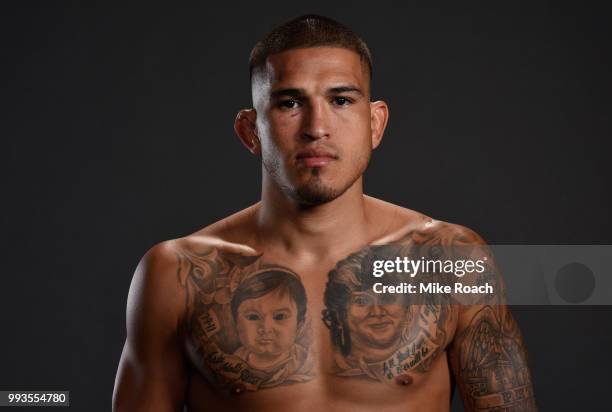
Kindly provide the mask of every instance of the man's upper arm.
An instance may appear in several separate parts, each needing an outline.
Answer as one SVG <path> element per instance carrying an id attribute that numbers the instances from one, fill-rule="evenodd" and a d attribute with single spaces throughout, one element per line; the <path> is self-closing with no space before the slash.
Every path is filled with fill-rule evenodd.
<path id="1" fill-rule="evenodd" d="M 469 239 L 469 243 L 476 246 L 474 250 L 478 256 L 488 256 L 484 278 L 493 285 L 495 290 L 492 297 L 475 298 L 471 304 L 458 305 L 458 321 L 454 339 L 449 348 L 451 366 L 461 393 L 466 411 L 537 411 L 527 359 L 527 352 L 518 326 L 506 304 L 504 292 L 504 281 L 484 240 L 474 232 L 466 228 L 461 228 L 463 239 Z"/>
<path id="2" fill-rule="evenodd" d="M 178 283 L 176 273 L 176 258 L 172 242 L 164 242 L 154 247 L 146 253 L 136 269 L 130 288 L 127 307 L 127 336 L 118 369 L 113 397 L 113 411 L 153 410 L 158 411 L 182 411 L 187 380 L 187 369 L 181 348 L 178 332 L 178 327 L 184 302 L 183 293 Z"/>
<path id="3" fill-rule="evenodd" d="M 460 389 L 466 411 L 506 410 L 511 411 L 532 411 L 536 410 L 526 351 L 520 331 L 508 308 L 504 305 L 476 305 L 460 309 L 461 313 L 455 339 L 449 350 L 452 368 Z"/>

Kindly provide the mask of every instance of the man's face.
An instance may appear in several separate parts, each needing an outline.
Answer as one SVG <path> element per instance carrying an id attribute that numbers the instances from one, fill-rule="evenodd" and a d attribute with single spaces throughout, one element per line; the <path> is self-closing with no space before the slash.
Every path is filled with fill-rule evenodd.
<path id="1" fill-rule="evenodd" d="M 371 113 L 369 95 L 369 75 L 358 54 L 348 49 L 329 47 L 313 47 L 289 50 L 269 56 L 265 67 L 256 72 L 253 78 L 253 100 L 257 115 L 257 128 L 261 145 L 263 166 L 268 175 L 284 193 L 301 204 L 314 205 L 330 201 L 342 194 L 361 177 L 368 164 L 372 148 Z"/>
<path id="2" fill-rule="evenodd" d="M 298 323 L 297 318 L 297 305 L 288 293 L 273 292 L 258 298 L 244 300 L 238 307 L 236 323 L 240 342 L 248 349 L 262 360 L 267 358 L 272 359 L 289 352 L 296 339 Z"/>
<path id="3" fill-rule="evenodd" d="M 376 294 L 372 290 L 360 292 L 352 292 L 348 309 L 348 323 L 352 341 L 360 347 L 371 347 L 379 349 L 386 349 L 392 346 L 399 340 L 407 313 L 407 309 L 404 304 L 402 296 L 387 294 Z"/>

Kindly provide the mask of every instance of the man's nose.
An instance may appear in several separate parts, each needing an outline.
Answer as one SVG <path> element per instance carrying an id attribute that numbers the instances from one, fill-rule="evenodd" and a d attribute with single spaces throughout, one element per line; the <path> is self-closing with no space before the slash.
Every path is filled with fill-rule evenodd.
<path id="1" fill-rule="evenodd" d="M 329 137 L 329 116 L 328 109 L 324 102 L 314 101 L 309 104 L 304 121 L 304 126 L 303 137 L 312 140 L 317 140 L 323 138 Z"/>

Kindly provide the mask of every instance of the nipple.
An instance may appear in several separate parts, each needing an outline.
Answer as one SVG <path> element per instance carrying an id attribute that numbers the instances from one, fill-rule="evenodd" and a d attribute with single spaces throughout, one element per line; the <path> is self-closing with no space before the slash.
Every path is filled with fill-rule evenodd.
<path id="1" fill-rule="evenodd" d="M 400 375 L 395 378 L 395 382 L 400 385 L 406 386 L 411 384 L 413 383 L 413 379 L 410 375 L 406 374 L 401 374 L 403 375 Z"/>
<path id="2" fill-rule="evenodd" d="M 246 392 L 246 388 L 243 384 L 237 383 L 230 387 L 230 394 L 233 395 L 239 395 L 245 392 Z"/>

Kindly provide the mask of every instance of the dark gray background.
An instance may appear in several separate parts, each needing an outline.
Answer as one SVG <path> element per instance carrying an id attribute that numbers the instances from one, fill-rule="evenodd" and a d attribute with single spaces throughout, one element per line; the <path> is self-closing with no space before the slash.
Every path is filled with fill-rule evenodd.
<path id="1" fill-rule="evenodd" d="M 3 2 L 0 7 L 2 38 L 2 280 L 0 288 L 0 389 L 70 389 L 72 410 L 109 410 L 116 367 L 125 336 L 124 312 L 130 277 L 141 255 L 154 243 L 187 234 L 259 200 L 259 166 L 234 136 L 232 125 L 236 111 L 251 104 L 246 58 L 254 42 L 275 25 L 304 12 L 319 12 L 346 23 L 366 39 L 374 56 L 373 96 L 390 104 L 391 118 L 384 142 L 376 152 L 366 178 L 367 193 L 439 218 L 471 227 L 492 243 L 611 244 L 612 240 L 610 173 L 610 91 L 609 14 L 602 6 L 574 2 L 570 6 L 502 5 L 495 2 L 467 5 L 375 1 L 356 5 L 346 2 L 308 2 L 308 6 L 226 2 L 152 5 L 148 2 L 114 7 L 53 2 Z M 538 403 L 543 411 L 601 410 L 609 406 L 611 356 L 610 307 L 514 308 L 528 345 Z"/>

